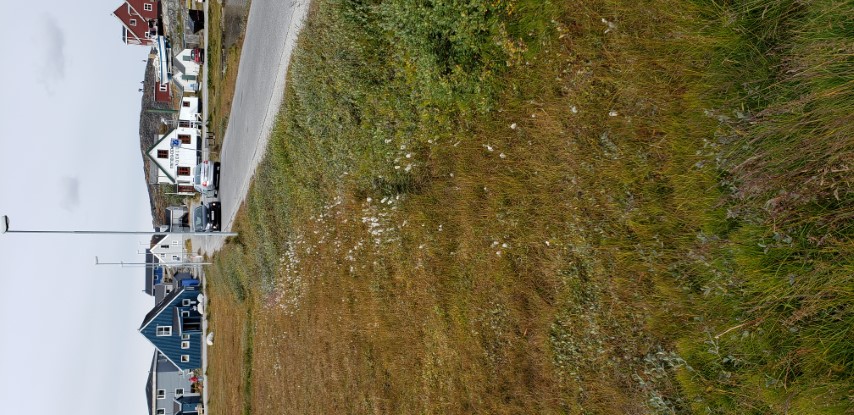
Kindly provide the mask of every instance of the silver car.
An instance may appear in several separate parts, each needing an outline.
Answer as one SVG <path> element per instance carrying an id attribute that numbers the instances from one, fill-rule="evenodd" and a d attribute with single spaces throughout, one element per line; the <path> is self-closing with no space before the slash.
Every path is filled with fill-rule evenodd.
<path id="1" fill-rule="evenodd" d="M 219 188 L 220 164 L 219 162 L 211 162 L 209 159 L 199 164 L 194 168 L 194 173 L 193 186 L 198 192 L 206 196 L 215 197 Z"/>

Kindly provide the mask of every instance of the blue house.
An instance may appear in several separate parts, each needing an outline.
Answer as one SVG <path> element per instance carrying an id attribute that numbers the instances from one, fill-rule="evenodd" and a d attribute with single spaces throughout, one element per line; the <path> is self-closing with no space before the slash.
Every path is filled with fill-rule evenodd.
<path id="1" fill-rule="evenodd" d="M 197 308 L 200 291 L 195 287 L 184 287 L 169 294 L 147 314 L 139 329 L 140 333 L 150 341 L 158 351 L 178 368 L 186 373 L 190 371 L 201 367 L 202 335 L 202 317 Z"/>

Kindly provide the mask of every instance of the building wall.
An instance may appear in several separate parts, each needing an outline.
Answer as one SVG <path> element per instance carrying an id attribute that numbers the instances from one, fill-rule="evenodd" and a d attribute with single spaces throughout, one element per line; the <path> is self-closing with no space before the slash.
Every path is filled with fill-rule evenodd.
<path id="1" fill-rule="evenodd" d="M 193 376 L 192 373 L 186 373 L 180 370 L 176 367 L 164 356 L 158 352 L 157 371 L 156 384 L 152 391 L 155 395 L 155 409 L 164 408 L 166 415 L 174 415 L 174 401 L 176 397 L 191 395 L 198 395 L 190 393 L 192 385 L 189 379 Z M 162 390 L 164 393 L 163 398 L 159 399 L 156 398 L 158 390 Z M 176 389 L 183 389 L 183 395 L 177 395 Z"/>
<path id="2" fill-rule="evenodd" d="M 157 26 L 160 5 L 159 1 L 141 0 L 129 0 L 122 3 L 113 13 L 122 23 L 126 30 L 127 37 L 126 42 L 129 44 L 153 45 L 155 40 L 145 36 L 150 29 Z M 147 4 L 151 10 L 144 10 Z"/>
<path id="3" fill-rule="evenodd" d="M 182 237 L 179 235 L 168 234 L 162 240 L 150 248 L 151 252 L 159 258 L 160 263 L 165 264 L 172 264 L 184 262 L 184 247 L 182 241 Z"/>
<path id="4" fill-rule="evenodd" d="M 193 289 L 185 289 L 174 295 L 169 304 L 166 304 L 164 309 L 143 327 L 139 331 L 164 355 L 181 370 L 192 370 L 201 367 L 201 348 L 202 336 L 201 332 L 182 335 L 178 333 L 178 328 L 173 326 L 173 316 L 174 308 L 181 305 L 183 300 L 195 302 L 200 291 Z M 157 326 L 167 326 L 172 327 L 171 336 L 157 336 Z M 180 346 L 182 341 L 189 341 L 189 347 L 185 349 Z M 189 358 L 187 362 L 180 361 L 182 355 L 187 355 Z M 163 301 L 169 301 L 168 297 Z"/>
<path id="5" fill-rule="evenodd" d="M 158 183 L 191 183 L 193 178 L 193 168 L 198 164 L 200 137 L 200 132 L 197 128 L 179 127 L 172 130 L 165 136 L 161 136 L 156 144 L 152 147 L 148 153 L 149 157 L 164 174 L 158 174 Z M 178 147 L 173 148 L 171 144 L 173 139 L 178 139 L 182 134 L 190 137 L 189 143 L 183 143 Z M 185 167 L 189 168 L 189 174 L 179 174 L 178 167 Z M 161 158 L 161 151 L 165 151 L 166 158 Z"/>
<path id="6" fill-rule="evenodd" d="M 197 120 L 197 116 L 199 113 L 199 101 L 198 97 L 192 96 L 186 96 L 182 98 L 182 105 L 179 111 L 179 120 L 184 120 L 193 121 Z"/>

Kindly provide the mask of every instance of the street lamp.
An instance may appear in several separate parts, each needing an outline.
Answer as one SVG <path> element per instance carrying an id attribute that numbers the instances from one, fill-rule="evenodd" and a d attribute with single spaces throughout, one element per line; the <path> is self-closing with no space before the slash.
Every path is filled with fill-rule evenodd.
<path id="1" fill-rule="evenodd" d="M 51 234 L 84 234 L 107 235 L 175 235 L 198 236 L 237 236 L 237 232 L 168 232 L 146 231 L 114 231 L 92 230 L 13 230 L 9 228 L 9 216 L 3 215 L 0 221 L 0 229 L 2 234 L 9 233 Z"/>
<path id="2" fill-rule="evenodd" d="M 167 267 L 174 266 L 197 265 L 212 265 L 212 262 L 189 262 L 167 263 L 157 263 L 157 264 L 142 262 L 126 262 L 122 261 L 118 262 L 100 262 L 98 256 L 95 256 L 95 265 L 120 265 L 121 267 L 130 266 L 141 266 L 147 268 Z"/>

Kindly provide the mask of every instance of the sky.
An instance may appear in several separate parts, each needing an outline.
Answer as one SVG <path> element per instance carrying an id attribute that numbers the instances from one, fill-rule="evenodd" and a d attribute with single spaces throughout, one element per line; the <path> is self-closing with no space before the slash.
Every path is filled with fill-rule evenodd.
<path id="1" fill-rule="evenodd" d="M 147 47 L 123 45 L 120 21 L 110 14 L 122 3 L 118 0 L 59 1 L 27 2 L 0 0 L 0 38 L 5 41 L 0 75 L 4 85 L 0 94 L 0 215 L 9 215 L 12 230 L 150 230 L 151 222 L 138 134 L 138 121 Z M 145 385 L 154 348 L 137 330 L 145 314 L 154 306 L 153 298 L 143 293 L 144 267 L 95 266 L 95 255 L 103 262 L 141 262 L 146 236 L 25 235 L 8 233 L 0 236 L 0 396 L 4 413 L 49 414 L 146 414 Z"/>

